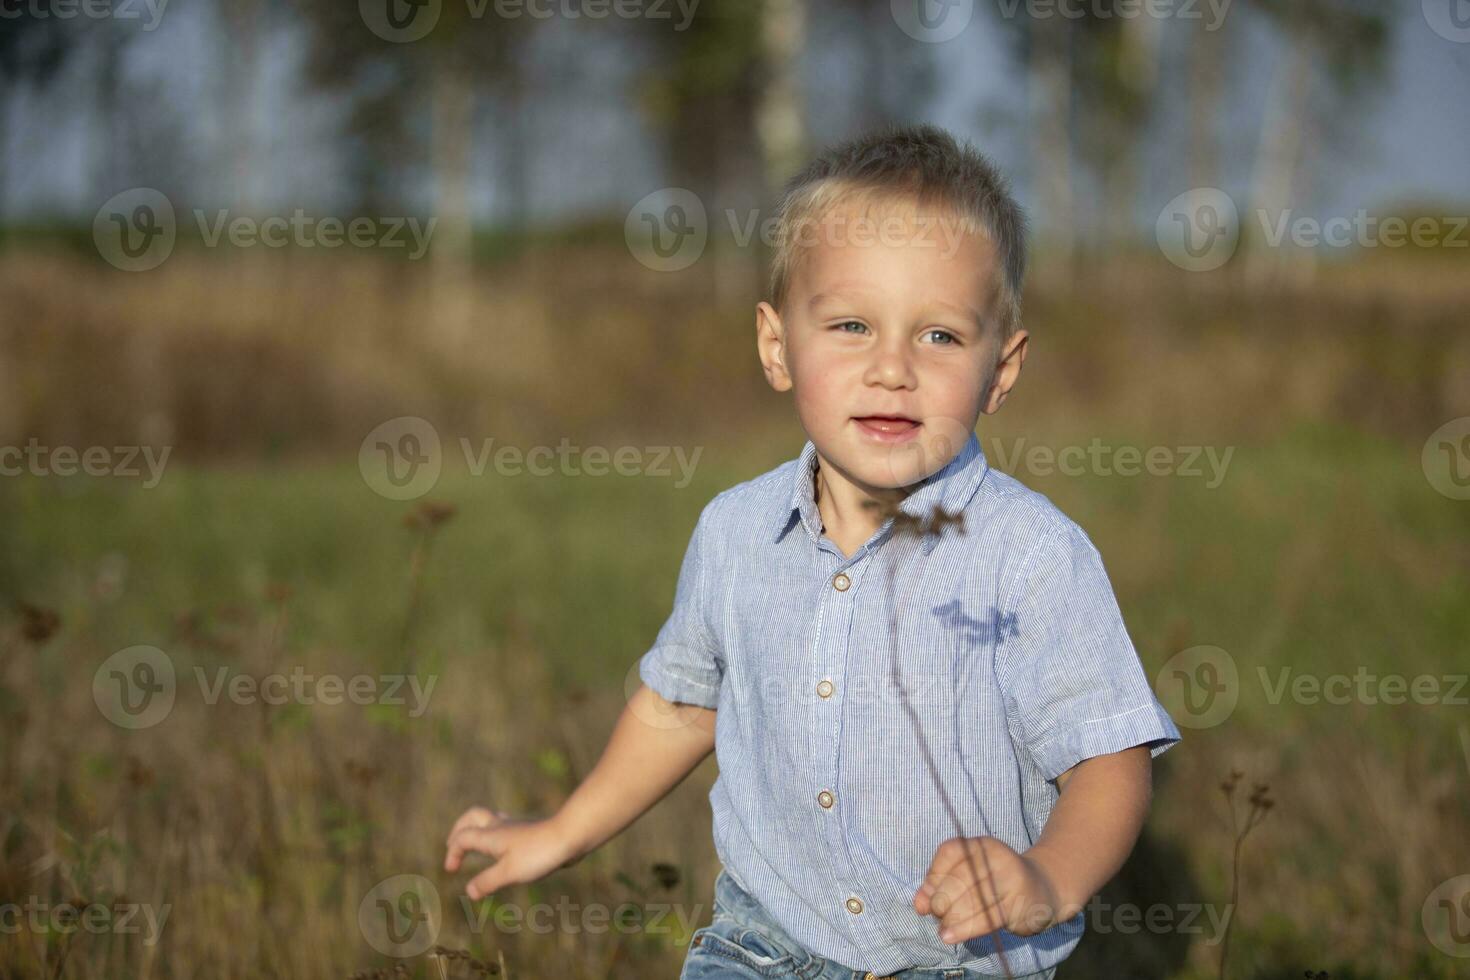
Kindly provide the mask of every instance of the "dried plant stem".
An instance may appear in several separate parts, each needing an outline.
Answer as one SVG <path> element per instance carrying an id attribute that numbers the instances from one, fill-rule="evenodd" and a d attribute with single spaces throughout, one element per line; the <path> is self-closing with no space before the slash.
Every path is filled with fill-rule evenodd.
<path id="1" fill-rule="evenodd" d="M 1240 877 L 1240 865 L 1244 841 L 1251 831 L 1263 820 L 1275 803 L 1268 796 L 1269 787 L 1265 784 L 1256 784 L 1249 799 L 1250 809 L 1243 828 L 1237 819 L 1233 794 L 1235 786 L 1244 774 L 1238 770 L 1233 770 L 1229 778 L 1220 785 L 1229 806 L 1232 830 L 1234 838 L 1231 867 L 1231 887 L 1229 905 L 1231 912 L 1226 921 L 1221 942 L 1221 951 L 1218 976 L 1219 980 L 1226 980 L 1230 934 L 1239 908 L 1238 901 Z"/>
<path id="2" fill-rule="evenodd" d="M 899 667 L 898 646 L 899 639 L 898 618 L 899 603 L 895 600 L 896 582 L 895 568 L 898 561 L 894 555 L 885 564 L 890 611 L 889 619 L 890 645 L 890 674 L 899 694 L 899 698 L 912 725 L 922 756 L 957 836 L 965 838 L 965 829 L 956 809 L 944 786 L 916 713 L 909 699 Z M 977 882 L 989 882 L 997 909 L 1000 903 L 986 850 L 982 847 L 980 851 L 985 870 L 982 878 L 969 848 L 965 849 L 965 859 L 972 875 Z M 891 544 L 907 539 L 913 540 L 920 536 L 911 522 L 902 520 L 891 511 L 895 521 Z M 1013 976 L 997 929 L 989 934 L 1006 979 Z M 956 521 L 936 510 L 929 524 L 931 530 Z M 992 836 L 982 810 L 980 814 L 981 830 L 985 836 Z M 961 534 L 964 524 L 959 523 Z"/>

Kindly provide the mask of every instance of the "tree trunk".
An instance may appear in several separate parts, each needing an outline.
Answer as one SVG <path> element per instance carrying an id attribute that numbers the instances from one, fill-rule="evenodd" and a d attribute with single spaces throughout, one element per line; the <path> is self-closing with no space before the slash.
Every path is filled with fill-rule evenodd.
<path id="1" fill-rule="evenodd" d="M 1254 171 L 1250 212 L 1241 216 L 1243 232 L 1251 232 L 1245 265 L 1246 284 L 1259 288 L 1274 279 L 1288 257 L 1291 244 L 1286 238 L 1273 248 L 1260 233 L 1262 224 L 1279 222 L 1293 198 L 1308 117 L 1315 41 L 1309 30 L 1303 29 L 1295 36 L 1288 36 L 1287 54 L 1274 77 L 1264 115 Z"/>
<path id="2" fill-rule="evenodd" d="M 1032 18 L 1029 22 L 1031 43 L 1028 67 L 1033 139 L 1032 164 L 1037 198 L 1042 217 L 1038 251 L 1056 271 L 1064 285 L 1071 282 L 1074 262 L 1077 218 L 1073 204 L 1071 168 L 1071 24 L 1070 20 Z"/>
<path id="3" fill-rule="evenodd" d="M 437 220 L 428 254 L 433 267 L 434 318 L 441 337 L 451 352 L 461 351 L 471 337 L 472 303 L 470 264 L 472 242 L 468 190 L 473 135 L 474 97 L 470 80 L 457 49 L 446 50 L 435 60 L 432 72 L 432 117 L 431 160 L 434 184 L 434 204 L 431 216 Z"/>
<path id="4" fill-rule="evenodd" d="M 799 167 L 805 154 L 803 135 L 805 131 L 804 105 L 799 73 L 799 59 L 805 44 L 807 0 L 766 0 L 762 20 L 762 50 L 765 70 L 756 113 L 756 129 L 760 141 L 766 188 L 774 194 Z"/>

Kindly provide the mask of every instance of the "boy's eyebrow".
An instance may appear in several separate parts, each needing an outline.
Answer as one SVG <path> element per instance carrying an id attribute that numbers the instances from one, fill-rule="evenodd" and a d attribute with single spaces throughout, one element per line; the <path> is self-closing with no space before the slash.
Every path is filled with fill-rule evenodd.
<path id="1" fill-rule="evenodd" d="M 935 306 L 959 316 L 967 318 L 979 329 L 983 329 L 983 318 L 979 310 L 972 305 L 968 304 L 961 306 L 942 299 L 936 299 L 929 301 Z M 814 311 L 823 302 L 842 298 L 835 292 L 827 292 L 813 295 L 808 302 L 808 311 Z"/>
<path id="2" fill-rule="evenodd" d="M 809 300 L 807 306 L 809 311 L 815 310 L 821 303 L 836 300 L 843 298 L 836 292 L 825 292 L 813 295 Z M 853 292 L 861 293 L 863 291 L 854 289 Z"/>
<path id="3" fill-rule="evenodd" d="M 983 317 L 979 310 L 970 304 L 959 306 L 942 299 L 936 299 L 931 301 L 934 305 L 960 316 L 967 318 L 978 328 L 983 328 Z"/>

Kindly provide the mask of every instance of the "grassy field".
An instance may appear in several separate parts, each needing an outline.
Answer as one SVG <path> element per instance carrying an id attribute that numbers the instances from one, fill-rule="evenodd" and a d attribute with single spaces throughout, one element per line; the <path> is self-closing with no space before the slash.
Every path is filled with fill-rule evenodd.
<path id="1" fill-rule="evenodd" d="M 337 978 L 378 970 L 425 978 L 501 971 L 518 978 L 675 977 L 690 930 L 707 922 L 715 865 L 706 795 L 717 772 L 712 759 L 636 826 L 579 864 L 468 910 L 459 901 L 463 880 L 440 871 L 443 837 L 454 816 L 475 801 L 523 814 L 550 813 L 596 761 L 638 660 L 667 614 L 680 558 L 699 510 L 714 493 L 796 455 L 801 433 L 721 362 L 706 396 L 752 411 L 634 428 L 608 419 L 629 380 L 559 390 L 562 428 L 582 443 L 701 446 L 688 486 L 663 477 L 475 477 L 452 461 L 427 499 L 455 507 L 437 526 L 416 501 L 394 502 L 371 491 L 354 462 L 366 426 L 347 416 L 301 452 L 273 453 L 264 434 L 296 412 L 242 398 L 240 438 L 220 453 L 181 450 L 155 488 L 122 478 L 7 476 L 0 484 L 0 892 L 10 904 L 41 906 L 42 928 L 0 929 L 0 976 Z M 1218 975 L 1222 915 L 1231 921 L 1230 975 L 1236 978 L 1453 978 L 1464 964 L 1431 946 L 1420 916 L 1435 886 L 1470 869 L 1470 710 L 1455 704 L 1320 703 L 1274 692 L 1282 677 L 1463 675 L 1470 619 L 1470 507 L 1434 492 L 1419 465 L 1424 438 L 1466 406 L 1442 292 L 1405 311 L 1387 290 L 1365 300 L 1345 291 L 1308 317 L 1306 298 L 1216 309 L 1192 334 L 1165 308 L 1127 317 L 1128 298 L 1038 302 L 1037 357 L 1006 411 L 979 430 L 990 463 L 1021 459 L 1015 473 L 1077 520 L 1098 545 L 1149 676 L 1183 649 L 1223 649 L 1238 672 L 1236 708 L 1213 727 L 1194 729 L 1157 764 L 1154 814 L 1132 861 L 1090 914 L 1093 928 L 1060 976 L 1201 979 Z M 30 379 L 13 444 L 34 427 L 85 446 L 86 418 L 127 417 L 147 367 L 119 362 L 115 389 L 89 406 L 76 377 L 101 365 L 61 366 L 86 340 L 60 331 L 10 355 L 6 371 Z M 1027 462 L 1024 446 L 1085 446 L 1095 438 L 1110 446 L 1230 449 L 1219 485 L 1191 475 L 1061 475 Z M 103 716 L 93 677 L 112 654 L 141 644 L 163 650 L 178 679 L 175 706 L 157 725 L 130 731 Z M 405 704 L 281 704 L 209 694 L 217 680 L 292 675 L 380 678 L 408 669 L 426 694 Z M 384 955 L 362 924 L 377 884 L 411 874 L 426 904 L 394 902 L 405 922 L 427 907 L 435 942 L 474 960 Z M 539 928 L 496 916 L 561 904 L 571 916 L 628 903 L 647 928 Z M 1232 804 L 1243 818 L 1250 787 L 1265 783 L 1273 807 L 1242 847 L 1238 899 L 1232 904 L 1232 806 L 1220 786 L 1233 769 L 1243 774 Z M 500 428 L 472 402 L 441 424 L 445 436 L 494 432 L 523 447 L 547 438 L 545 427 Z M 693 411 L 689 365 L 749 346 L 741 316 L 738 337 L 667 353 L 686 373 L 667 397 Z M 62 929 L 67 902 L 84 910 L 141 907 L 135 928 Z M 155 330 L 156 353 L 223 343 L 217 324 L 195 340 Z M 659 344 L 645 337 L 621 355 L 656 382 Z M 0 270 L 8 295 L 39 304 L 14 269 Z M 71 374 L 77 404 L 63 400 L 50 364 Z M 371 424 L 414 404 L 385 397 Z M 1125 916 L 1160 907 L 1155 926 Z"/>

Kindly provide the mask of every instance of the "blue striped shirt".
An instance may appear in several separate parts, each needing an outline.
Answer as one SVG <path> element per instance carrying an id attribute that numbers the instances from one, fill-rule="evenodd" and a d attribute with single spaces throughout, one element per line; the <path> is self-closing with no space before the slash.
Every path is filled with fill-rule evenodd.
<path id="1" fill-rule="evenodd" d="M 697 522 L 681 568 L 673 611 L 639 665 L 640 679 L 666 699 L 718 709 L 715 748 L 720 774 L 710 793 L 716 851 L 727 870 L 791 936 L 820 956 L 881 975 L 912 967 L 957 967 L 1003 976 L 990 936 L 952 945 L 939 940 L 937 919 L 914 912 L 912 901 L 942 840 L 991 835 L 1022 853 L 1037 840 L 1059 794 L 1051 779 L 1084 759 L 1147 743 L 1155 757 L 1179 740 L 1179 732 L 1149 686 L 1096 549 L 1083 531 L 1042 495 L 990 467 L 973 432 L 960 453 L 901 502 L 900 511 L 922 519 L 936 506 L 963 513 L 964 524 L 921 536 L 895 535 L 889 519 L 849 558 L 826 536 L 814 499 L 815 446 L 808 440 L 798 458 L 715 496 Z M 1064 960 L 1082 936 L 1083 914 L 1030 938 L 998 933 L 1012 973 L 1037 972 Z"/>

